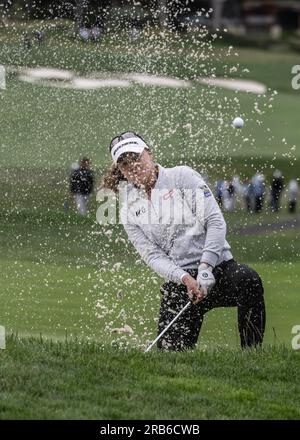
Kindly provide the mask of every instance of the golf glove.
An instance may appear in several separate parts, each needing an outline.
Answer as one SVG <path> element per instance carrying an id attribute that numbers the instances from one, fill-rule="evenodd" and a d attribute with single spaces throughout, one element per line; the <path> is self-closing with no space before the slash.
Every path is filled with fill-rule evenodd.
<path id="1" fill-rule="evenodd" d="M 206 263 L 201 263 L 198 269 L 197 284 L 198 282 L 199 287 L 203 289 L 204 291 L 205 297 L 206 297 L 212 287 L 214 286 L 215 282 L 215 278 L 212 272 L 212 267 L 205 264 Z"/>

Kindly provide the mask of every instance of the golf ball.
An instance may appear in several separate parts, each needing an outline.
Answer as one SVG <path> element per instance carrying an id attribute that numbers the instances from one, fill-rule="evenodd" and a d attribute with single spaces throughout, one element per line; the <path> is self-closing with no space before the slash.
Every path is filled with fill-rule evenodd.
<path id="1" fill-rule="evenodd" d="M 244 125 L 244 120 L 240 117 L 236 117 L 233 121 L 233 126 L 236 128 L 242 128 Z"/>

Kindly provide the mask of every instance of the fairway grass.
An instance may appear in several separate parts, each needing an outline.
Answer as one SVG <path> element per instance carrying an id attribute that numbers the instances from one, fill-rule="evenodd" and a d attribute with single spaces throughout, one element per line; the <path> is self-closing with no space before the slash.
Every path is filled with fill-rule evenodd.
<path id="1" fill-rule="evenodd" d="M 2 253 L 0 260 L 0 302 L 6 306 L 0 309 L 0 325 L 5 325 L 7 333 L 16 333 L 23 336 L 40 336 L 61 340 L 68 336 L 97 341 L 103 345 L 132 346 L 144 345 L 156 336 L 156 324 L 160 303 L 159 288 L 163 280 L 146 266 L 126 237 L 123 228 L 119 225 L 100 227 L 92 217 L 80 219 L 74 214 L 57 213 L 35 210 L 0 214 L 0 242 Z M 274 344 L 284 343 L 290 347 L 292 326 L 299 324 L 300 292 L 300 235 L 299 228 L 247 236 L 231 233 L 227 237 L 237 261 L 247 263 L 259 272 L 264 282 L 267 311 L 266 343 Z M 213 310 L 206 315 L 199 343 L 199 347 L 238 347 L 239 343 L 236 321 L 236 308 Z M 270 213 L 268 217 L 233 213 L 226 213 L 226 219 L 231 231 L 236 224 L 254 224 L 275 219 Z M 115 328 L 122 328 L 125 324 L 130 325 L 134 332 L 133 336 L 110 332 Z M 283 211 L 278 218 L 287 218 Z"/>
<path id="2" fill-rule="evenodd" d="M 94 343 L 89 344 L 71 340 L 59 343 L 48 342 L 41 339 L 19 339 L 12 337 L 7 340 L 7 349 L 0 352 L 1 361 L 0 366 L 1 377 L 0 384 L 0 419 L 145 419 L 178 419 L 300 419 L 300 391 L 298 378 L 300 354 L 284 347 L 267 347 L 257 350 L 214 350 L 179 353 L 161 353 L 151 352 L 146 354 L 136 350 L 125 351 L 103 348 Z"/>
<path id="3" fill-rule="evenodd" d="M 1 259 L 2 287 L 0 297 L 1 303 L 5 305 L 0 314 L 0 324 L 5 326 L 7 333 L 16 333 L 22 336 L 38 335 L 56 340 L 62 340 L 66 337 L 78 337 L 83 340 L 94 340 L 106 346 L 143 346 L 156 337 L 156 319 L 158 315 L 160 303 L 159 285 L 164 281 L 156 276 L 146 267 L 125 267 L 115 272 L 111 270 L 99 271 L 92 267 L 80 267 L 46 263 L 40 264 L 33 261 L 16 261 Z M 299 262 L 290 265 L 280 262 L 250 263 L 261 275 L 264 282 L 267 313 L 265 343 L 277 345 L 281 343 L 291 346 L 293 326 L 299 325 L 300 295 Z M 198 348 L 228 347 L 239 347 L 239 340 L 237 328 L 236 308 L 221 308 L 210 311 L 205 317 Z M 122 327 L 127 324 L 133 329 L 134 335 L 111 333 L 112 329 Z M 121 290 L 123 298 L 119 299 L 118 294 Z"/>

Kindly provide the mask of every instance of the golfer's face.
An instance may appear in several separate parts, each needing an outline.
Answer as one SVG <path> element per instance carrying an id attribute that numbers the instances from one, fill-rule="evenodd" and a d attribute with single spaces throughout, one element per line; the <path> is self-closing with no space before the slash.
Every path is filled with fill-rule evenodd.
<path id="1" fill-rule="evenodd" d="M 138 186 L 146 186 L 149 179 L 151 172 L 155 166 L 149 153 L 145 149 L 141 154 L 137 160 L 129 162 L 121 163 L 119 165 L 120 170 L 124 176 L 129 182 L 133 183 Z"/>

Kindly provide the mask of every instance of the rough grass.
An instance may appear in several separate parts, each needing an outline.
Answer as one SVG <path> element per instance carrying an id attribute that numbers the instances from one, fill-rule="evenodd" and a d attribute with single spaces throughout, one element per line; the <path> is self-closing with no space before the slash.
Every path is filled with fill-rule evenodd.
<path id="1" fill-rule="evenodd" d="M 169 354 L 153 352 L 146 354 L 135 350 L 119 351 L 102 347 L 94 343 L 88 344 L 77 341 L 66 341 L 59 343 L 47 342 L 40 339 L 18 339 L 11 336 L 7 342 L 7 349 L 0 352 L 1 361 L 0 372 L 0 419 L 190 419 L 300 419 L 300 393 L 298 375 L 300 359 L 299 352 L 294 352 L 282 346 L 276 347 L 266 347 L 262 350 L 219 350 Z"/>

